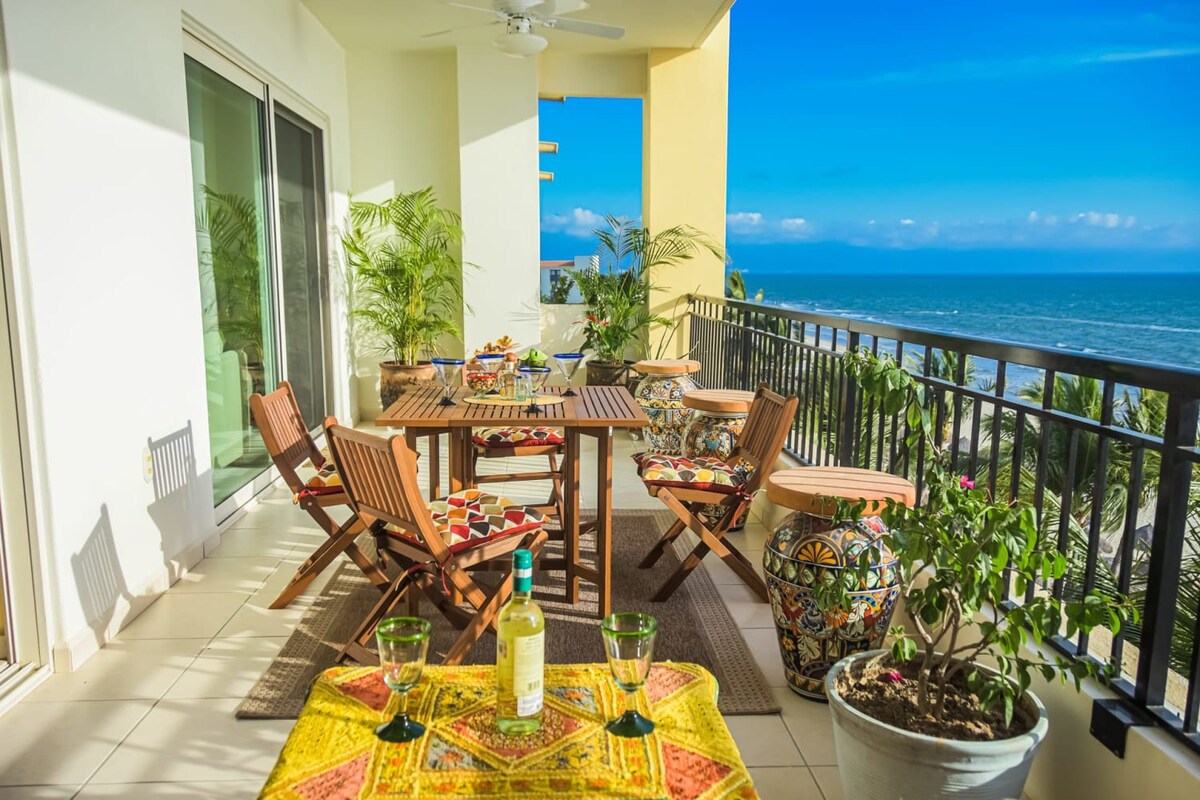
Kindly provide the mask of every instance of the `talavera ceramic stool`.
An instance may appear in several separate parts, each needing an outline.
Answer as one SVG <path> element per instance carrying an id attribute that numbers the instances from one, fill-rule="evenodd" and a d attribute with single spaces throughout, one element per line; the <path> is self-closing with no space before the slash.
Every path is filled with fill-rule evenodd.
<path id="1" fill-rule="evenodd" d="M 767 496 L 772 503 L 795 511 L 776 527 L 763 552 L 767 586 L 789 688 L 808 699 L 824 701 L 824 676 L 832 665 L 847 655 L 878 647 L 888 629 L 899 592 L 895 555 L 882 545 L 864 580 L 852 594 L 848 608 L 822 611 L 813 592 L 827 570 L 839 570 L 856 565 L 860 557 L 886 529 L 878 516 L 888 498 L 912 507 L 916 497 L 915 487 L 904 478 L 870 470 L 832 467 L 809 467 L 776 472 L 767 479 Z M 836 498 L 867 503 L 860 520 L 832 525 Z"/>
<path id="2" fill-rule="evenodd" d="M 636 362 L 634 369 L 643 377 L 635 393 L 636 402 L 646 414 L 650 423 L 646 431 L 651 451 L 667 455 L 682 455 L 684 430 L 691 414 L 691 409 L 684 406 L 683 397 L 698 388 L 691 376 L 702 368 L 698 361 L 683 359 L 659 359 Z"/>

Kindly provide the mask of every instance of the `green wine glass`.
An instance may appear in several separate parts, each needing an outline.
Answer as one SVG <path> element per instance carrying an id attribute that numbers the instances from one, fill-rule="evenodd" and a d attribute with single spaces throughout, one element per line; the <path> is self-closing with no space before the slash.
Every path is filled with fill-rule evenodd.
<path id="1" fill-rule="evenodd" d="M 380 622 L 376 629 L 376 634 L 383 680 L 398 696 L 398 710 L 392 720 L 377 727 L 375 733 L 383 741 L 401 743 L 417 739 L 425 734 L 425 727 L 409 718 L 407 711 L 408 692 L 418 684 L 425 665 L 432 625 L 428 620 L 417 617 L 391 617 Z"/>
<path id="2" fill-rule="evenodd" d="M 615 735 L 633 738 L 646 736 L 655 729 L 655 724 L 637 711 L 637 694 L 647 679 L 652 664 L 653 648 L 658 624 L 654 617 L 646 614 L 629 612 L 610 614 L 602 621 L 602 633 L 609 665 L 616 683 L 626 694 L 626 712 L 606 726 L 606 730 Z"/>

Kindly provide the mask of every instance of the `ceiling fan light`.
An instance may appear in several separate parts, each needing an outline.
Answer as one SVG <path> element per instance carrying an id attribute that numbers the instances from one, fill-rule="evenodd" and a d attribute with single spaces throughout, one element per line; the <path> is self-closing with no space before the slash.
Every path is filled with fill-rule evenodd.
<path id="1" fill-rule="evenodd" d="M 548 41 L 544 37 L 531 33 L 516 32 L 503 34 L 492 42 L 501 52 L 514 57 L 521 58 L 536 55 L 547 47 Z"/>

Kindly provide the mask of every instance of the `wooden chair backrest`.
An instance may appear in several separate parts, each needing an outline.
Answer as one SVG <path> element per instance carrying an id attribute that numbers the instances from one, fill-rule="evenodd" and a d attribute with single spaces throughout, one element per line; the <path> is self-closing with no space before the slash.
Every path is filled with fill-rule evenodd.
<path id="1" fill-rule="evenodd" d="M 306 461 L 311 461 L 318 470 L 324 466 L 325 460 L 304 422 L 294 393 L 289 382 L 281 381 L 276 390 L 265 395 L 255 393 L 249 397 L 249 406 L 266 448 L 278 470 L 294 494 L 304 489 L 304 482 L 295 471 Z"/>
<path id="2" fill-rule="evenodd" d="M 400 434 L 385 438 L 340 426 L 330 417 L 325 430 L 331 453 L 351 505 L 366 525 L 373 526 L 376 520 L 394 525 L 419 536 L 429 550 L 436 555 L 444 555 L 447 547 L 434 529 L 431 517 L 418 483 L 415 458 Z"/>
<path id="3" fill-rule="evenodd" d="M 747 463 L 754 469 L 745 488 L 749 492 L 754 492 L 761 488 L 772 466 L 780 456 L 789 431 L 793 425 L 799 401 L 798 397 L 785 397 L 773 392 L 763 383 L 758 386 L 745 426 L 729 459 L 731 463 Z"/>

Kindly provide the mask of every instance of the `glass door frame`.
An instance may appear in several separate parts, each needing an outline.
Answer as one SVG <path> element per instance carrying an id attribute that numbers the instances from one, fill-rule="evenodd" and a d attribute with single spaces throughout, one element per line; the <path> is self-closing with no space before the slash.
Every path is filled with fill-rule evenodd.
<path id="1" fill-rule="evenodd" d="M 282 268 L 278 201 L 279 196 L 275 125 L 276 113 L 312 131 L 319 144 L 319 205 L 325 219 L 318 246 L 324 266 L 321 289 L 322 340 L 326 351 L 324 383 L 323 387 L 327 409 L 332 401 L 329 362 L 332 351 L 329 238 L 327 214 L 332 207 L 328 134 L 330 126 L 328 117 L 296 94 L 289 91 L 268 75 L 231 52 L 215 47 L 204 33 L 185 25 L 183 53 L 263 102 L 263 145 L 265 158 L 267 271 L 271 300 L 269 309 L 273 351 L 279 379 L 287 379 L 286 336 L 283 321 Z M 252 499 L 269 488 L 278 477 L 278 470 L 271 464 L 249 482 L 214 507 L 214 517 L 218 526 L 228 520 Z M 321 421 L 316 421 L 313 431 L 319 430 Z"/>

